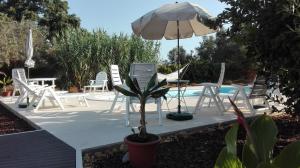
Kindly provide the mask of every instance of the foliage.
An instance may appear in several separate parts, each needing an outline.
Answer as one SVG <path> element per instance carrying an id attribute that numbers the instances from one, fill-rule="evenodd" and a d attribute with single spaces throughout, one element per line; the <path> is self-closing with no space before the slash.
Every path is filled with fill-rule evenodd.
<path id="1" fill-rule="evenodd" d="M 278 77 L 279 87 L 281 93 L 285 95 L 288 100 L 284 103 L 287 107 L 286 112 L 296 115 L 300 115 L 300 68 L 300 56 L 299 58 L 300 50 L 300 0 L 278 0 L 254 1 L 242 0 L 238 1 L 234 0 L 221 0 L 219 1 L 224 2 L 230 6 L 222 13 L 218 17 L 217 21 L 219 24 L 228 23 L 232 25 L 228 30 L 228 34 L 238 42 L 247 47 L 247 56 L 255 60 L 258 64 L 260 71 L 267 79 L 271 77 Z"/>
<path id="2" fill-rule="evenodd" d="M 179 48 L 180 61 L 179 59 L 180 63 L 181 64 L 185 64 L 189 62 L 189 60 L 193 59 L 192 58 L 192 55 L 191 54 L 187 54 L 185 49 L 181 46 Z M 176 64 L 178 60 L 177 52 L 178 48 L 177 47 L 173 48 L 173 49 L 169 51 L 168 56 L 168 58 L 171 64 Z"/>
<path id="3" fill-rule="evenodd" d="M 238 82 L 251 82 L 253 78 L 253 73 L 255 73 L 256 67 L 254 60 L 246 56 L 246 48 L 242 45 L 239 44 L 233 39 L 228 36 L 222 28 L 216 35 L 216 37 L 211 36 L 203 38 L 203 42 L 199 43 L 201 45 L 195 48 L 196 52 L 195 55 L 190 54 L 189 56 L 187 53 L 189 60 L 187 61 L 191 62 L 187 72 L 184 77 L 184 79 L 188 79 L 192 83 L 198 83 L 212 81 L 217 81 L 219 76 L 220 64 L 221 62 L 225 62 L 226 66 L 225 81 L 233 81 L 238 80 Z M 159 67 L 158 71 L 165 74 L 173 72 L 177 69 L 176 65 L 172 64 L 166 64 Z M 169 52 L 172 53 L 176 51 L 176 48 Z"/>
<path id="4" fill-rule="evenodd" d="M 0 71 L 0 74 L 4 76 L 3 77 L 0 81 L 0 83 L 2 86 L 3 91 L 5 92 L 6 90 L 6 86 L 12 83 L 12 79 L 3 72 Z"/>
<path id="5" fill-rule="evenodd" d="M 271 117 L 270 117 L 265 114 L 259 117 L 249 126 L 245 119 L 243 113 L 238 109 L 234 103 L 230 100 L 234 108 L 236 114 L 238 118 L 238 122 L 246 131 L 247 136 L 245 144 L 243 148 L 242 157 L 242 161 L 238 158 L 236 150 L 238 124 L 233 125 L 233 126 L 227 133 L 225 137 L 226 147 L 223 148 L 219 155 L 215 165 L 216 168 L 222 167 L 223 168 L 229 168 L 233 167 L 240 168 L 268 168 L 283 167 L 296 168 L 300 167 L 300 163 L 299 159 L 300 155 L 300 141 L 290 144 L 286 147 L 281 152 L 277 157 L 273 158 L 272 151 L 277 139 L 276 137 L 278 132 L 275 124 Z"/>
<path id="6" fill-rule="evenodd" d="M 55 54 L 58 59 L 57 61 L 58 65 L 57 74 L 62 80 L 65 88 L 68 85 L 75 85 L 80 87 L 86 84 L 91 79 L 95 78 L 96 72 L 103 71 L 109 72 L 109 66 L 113 64 L 119 65 L 120 73 L 124 78 L 129 71 L 129 65 L 134 62 L 145 62 L 156 63 L 158 59 L 159 44 L 152 41 L 146 41 L 134 36 L 128 36 L 123 34 L 110 36 L 104 31 L 100 30 L 89 32 L 83 29 L 67 29 L 60 37 L 55 39 L 53 47 L 54 56 Z"/>
<path id="7" fill-rule="evenodd" d="M 32 21 L 38 23 L 38 25 L 48 27 L 48 34 L 47 36 L 49 40 L 56 36 L 56 34 L 61 34 L 66 28 L 71 27 L 80 27 L 80 20 L 74 15 L 68 15 L 68 2 L 61 0 L 25 0 L 27 1 L 21 0 L 0 0 L 0 13 L 6 14 L 10 18 L 15 21 L 20 22 L 25 20 Z"/>
<path id="8" fill-rule="evenodd" d="M 160 82 L 156 83 L 157 77 L 157 73 L 155 73 L 151 78 L 148 83 L 145 89 L 141 88 L 140 87 L 136 78 L 131 79 L 129 76 L 126 79 L 126 85 L 129 87 L 115 86 L 116 90 L 127 96 L 137 97 L 140 101 L 140 111 L 141 117 L 140 122 L 141 126 L 139 126 L 139 132 L 140 130 L 139 137 L 142 138 L 146 138 L 147 136 L 146 126 L 145 113 L 145 105 L 148 98 L 158 98 L 163 97 L 166 99 L 165 95 L 169 90 L 169 88 L 162 87 L 167 84 L 166 79 Z"/>
<path id="9" fill-rule="evenodd" d="M 5 15 L 0 15 L 0 68 L 6 68 L 10 69 L 10 67 L 18 67 L 22 66 L 26 58 L 25 53 L 25 47 L 26 37 L 28 33 L 29 28 L 32 28 L 33 43 L 34 51 L 34 58 L 38 58 L 37 60 L 44 60 L 39 58 L 43 56 L 44 56 L 49 47 L 49 44 L 46 39 L 46 34 L 44 29 L 38 26 L 34 23 L 30 21 L 18 22 L 13 21 Z M 38 66 L 43 66 L 40 64 L 35 64 Z"/>
<path id="10" fill-rule="evenodd" d="M 50 39 L 62 35 L 63 31 L 64 31 L 68 28 L 79 28 L 80 26 L 80 19 L 74 14 L 69 15 L 68 12 L 68 3 L 67 1 L 59 0 L 49 0 L 45 1 L 45 6 L 43 11 L 44 15 L 44 16 L 40 18 L 38 23 L 40 26 L 44 26 L 48 28 L 48 33 L 49 31 L 48 38 Z"/>
<path id="11" fill-rule="evenodd" d="M 198 62 L 204 62 L 210 64 L 219 64 L 222 62 L 226 62 L 226 67 L 225 80 L 232 80 L 243 79 L 247 80 L 249 72 L 256 70 L 255 62 L 251 59 L 246 56 L 246 50 L 244 46 L 237 43 L 231 38 L 227 36 L 223 29 L 217 33 L 215 38 L 211 36 L 207 38 L 204 38 L 202 43 L 200 43 L 200 46 L 196 48 L 196 54 L 195 56 L 196 60 L 201 60 Z M 194 68 L 192 72 L 197 72 Z"/>

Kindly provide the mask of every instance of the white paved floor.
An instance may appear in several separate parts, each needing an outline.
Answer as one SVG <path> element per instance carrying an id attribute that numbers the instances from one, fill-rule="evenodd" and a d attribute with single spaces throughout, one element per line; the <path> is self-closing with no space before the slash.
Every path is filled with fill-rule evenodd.
<path id="1" fill-rule="evenodd" d="M 8 105 L 17 112 L 30 120 L 42 128 L 46 130 L 73 147 L 78 150 L 100 146 L 123 141 L 123 138 L 127 135 L 131 133 L 130 127 L 125 127 L 125 103 L 116 103 L 120 108 L 109 114 L 109 110 L 112 103 L 113 93 L 105 93 L 96 93 L 104 96 L 103 100 L 88 100 L 90 107 L 84 107 L 80 106 L 77 100 L 69 100 L 64 103 L 66 109 L 63 111 L 56 107 L 48 106 L 48 105 L 37 112 L 30 110 L 17 108 L 15 104 L 14 105 L 15 98 L 1 98 L 0 100 Z M 185 121 L 173 121 L 165 118 L 165 114 L 169 112 L 164 101 L 162 108 L 163 108 L 163 125 L 158 125 L 158 115 L 154 112 L 147 112 L 148 132 L 159 134 L 193 127 L 222 122 L 234 119 L 236 118 L 232 111 L 226 112 L 223 116 L 218 114 L 214 107 L 204 108 L 200 112 L 195 114 L 193 120 Z M 190 112 L 193 112 L 198 97 L 187 97 L 186 101 Z M 139 114 L 131 114 L 131 126 L 138 126 Z M 170 104 L 171 111 L 176 111 L 177 102 L 175 98 Z M 147 109 L 150 111 L 155 111 L 155 104 L 149 104 Z M 247 116 L 251 114 L 245 110 Z"/>
<path id="2" fill-rule="evenodd" d="M 1 101 L 5 102 L 10 107 L 42 128 L 46 130 L 77 149 L 84 149 L 109 144 L 122 141 L 123 137 L 131 133 L 130 127 L 125 127 L 125 103 L 117 103 L 116 109 L 113 113 L 109 113 L 109 109 L 112 103 L 111 99 L 113 98 L 112 93 L 96 93 L 105 96 L 103 97 L 110 100 L 100 100 L 96 101 L 92 100 L 88 100 L 90 107 L 86 107 L 80 106 L 77 100 L 71 99 L 64 103 L 66 109 L 63 111 L 57 107 L 53 107 L 50 105 L 43 108 L 37 112 L 30 110 L 17 108 L 14 103 L 15 99 L 7 98 L 1 98 Z M 162 108 L 163 110 L 163 125 L 158 125 L 158 116 L 155 110 L 155 104 L 148 104 L 147 109 L 152 112 L 147 113 L 148 132 L 159 134 L 193 127 L 226 121 L 236 118 L 232 111 L 226 112 L 223 116 L 218 114 L 214 107 L 207 107 L 198 113 L 195 114 L 193 120 L 185 121 L 173 121 L 165 118 L 165 114 L 169 112 L 164 101 Z M 187 97 L 186 101 L 190 112 L 193 112 L 198 97 Z M 131 114 L 131 126 L 138 126 L 139 114 Z M 177 100 L 175 98 L 170 105 L 170 111 L 176 111 Z M 246 110 L 245 115 L 251 115 Z"/>

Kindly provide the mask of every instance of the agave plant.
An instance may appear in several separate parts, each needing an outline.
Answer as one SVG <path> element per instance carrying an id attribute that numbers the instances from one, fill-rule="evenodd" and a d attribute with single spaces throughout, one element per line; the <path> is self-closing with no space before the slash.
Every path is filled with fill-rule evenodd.
<path id="1" fill-rule="evenodd" d="M 144 89 L 140 87 L 138 83 L 136 78 L 131 79 L 129 76 L 126 79 L 126 85 L 128 86 L 115 86 L 114 88 L 118 91 L 127 96 L 137 97 L 139 99 L 140 103 L 140 113 L 141 117 L 140 120 L 139 133 L 139 137 L 144 138 L 146 138 L 147 134 L 145 116 L 145 106 L 147 99 L 152 98 L 158 98 L 162 97 L 166 100 L 165 94 L 169 91 L 169 87 L 162 87 L 167 84 L 166 79 L 160 82 L 156 83 L 157 78 L 157 74 L 155 73 L 151 78 L 148 83 L 146 87 Z"/>

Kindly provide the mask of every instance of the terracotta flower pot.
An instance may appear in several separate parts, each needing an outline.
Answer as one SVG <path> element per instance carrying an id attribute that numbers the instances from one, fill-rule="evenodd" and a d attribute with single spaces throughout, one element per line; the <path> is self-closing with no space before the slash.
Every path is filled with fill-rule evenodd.
<path id="1" fill-rule="evenodd" d="M 69 87 L 68 91 L 70 92 L 68 93 L 78 93 L 79 91 L 78 87 L 74 86 L 70 86 L 72 87 Z"/>
<path id="2" fill-rule="evenodd" d="M 11 96 L 12 95 L 12 91 L 8 90 L 10 91 L 3 91 L 2 94 L 3 97 Z"/>
<path id="3" fill-rule="evenodd" d="M 152 134 L 149 135 L 154 136 L 157 138 L 155 140 L 148 142 L 135 142 L 128 139 L 128 137 L 133 136 L 131 135 L 130 135 L 124 138 L 124 141 L 128 146 L 129 160 L 131 165 L 136 168 L 150 168 L 155 167 L 156 163 L 157 148 L 160 142 L 160 137 L 156 135 Z"/>

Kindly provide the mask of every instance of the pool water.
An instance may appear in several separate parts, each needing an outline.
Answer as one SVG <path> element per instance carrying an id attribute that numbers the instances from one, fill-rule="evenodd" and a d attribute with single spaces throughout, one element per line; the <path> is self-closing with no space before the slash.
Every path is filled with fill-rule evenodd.
<path id="1" fill-rule="evenodd" d="M 190 97 L 199 96 L 202 90 L 191 89 L 187 89 L 183 96 L 186 97 Z M 227 94 L 233 94 L 236 90 L 237 89 L 231 86 L 222 86 L 220 89 L 220 93 Z M 173 97 L 177 95 L 178 91 L 176 90 L 170 90 L 167 95 L 167 97 Z M 245 87 L 246 94 L 249 94 L 251 90 L 250 91 L 250 87 Z"/>

